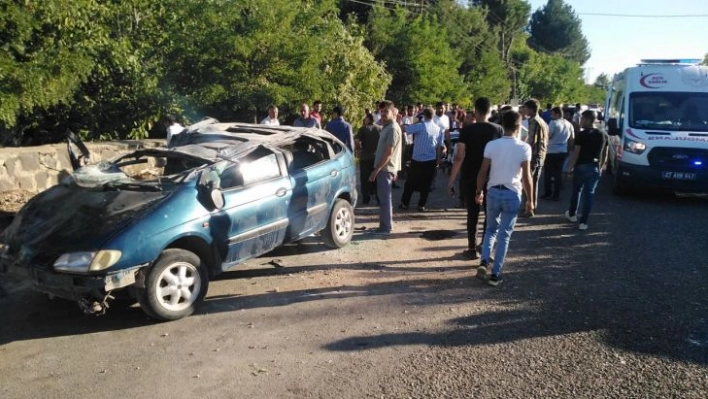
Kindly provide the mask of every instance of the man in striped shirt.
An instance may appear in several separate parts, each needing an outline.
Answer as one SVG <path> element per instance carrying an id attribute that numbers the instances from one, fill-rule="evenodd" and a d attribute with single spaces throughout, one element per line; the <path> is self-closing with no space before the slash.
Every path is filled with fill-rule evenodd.
<path id="1" fill-rule="evenodd" d="M 423 112 L 424 116 L 423 122 L 411 125 L 404 126 L 406 135 L 413 136 L 414 140 L 412 157 L 409 172 L 405 183 L 400 205 L 399 209 L 408 209 L 411 198 L 414 191 L 420 192 L 420 197 L 418 205 L 418 211 L 424 212 L 429 193 L 431 190 L 432 183 L 441 159 L 444 146 L 444 129 L 439 125 L 433 121 L 433 110 L 427 107 Z"/>

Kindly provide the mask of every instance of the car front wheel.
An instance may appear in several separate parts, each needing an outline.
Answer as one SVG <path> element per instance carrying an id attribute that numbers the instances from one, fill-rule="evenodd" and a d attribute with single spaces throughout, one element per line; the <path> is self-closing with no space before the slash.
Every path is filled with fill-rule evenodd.
<path id="1" fill-rule="evenodd" d="M 349 243 L 353 235 L 354 217 L 353 209 L 350 203 L 343 199 L 337 199 L 332 209 L 327 226 L 322 232 L 323 242 L 328 246 L 332 248 L 339 248 L 343 247 Z"/>
<path id="2" fill-rule="evenodd" d="M 176 320 L 191 315 L 203 300 L 208 288 L 208 274 L 199 257 L 192 252 L 180 249 L 166 249 L 152 267 L 148 269 L 145 278 L 145 287 L 140 289 L 137 296 L 141 306 L 148 315 L 158 320 L 165 321 Z"/>

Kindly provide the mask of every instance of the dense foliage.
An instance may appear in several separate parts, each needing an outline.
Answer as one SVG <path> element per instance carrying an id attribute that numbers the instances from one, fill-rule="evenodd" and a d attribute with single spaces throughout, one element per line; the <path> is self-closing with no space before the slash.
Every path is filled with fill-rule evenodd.
<path id="1" fill-rule="evenodd" d="M 466 5 L 454 0 L 383 1 L 365 0 L 206 0 L 197 2 L 178 0 L 0 0 L 0 145 L 24 145 L 60 141 L 69 129 L 88 139 L 144 138 L 160 132 L 154 125 L 161 115 L 171 112 L 187 124 L 209 115 L 224 120 L 254 121 L 264 116 L 269 104 L 279 105 L 284 122 L 290 122 L 300 102 L 322 101 L 326 111 L 336 104 L 343 105 L 356 125 L 365 108 L 371 108 L 377 99 L 388 98 L 399 104 L 444 100 L 469 106 L 476 96 L 487 95 L 498 103 L 535 96 L 546 102 L 588 101 L 597 96 L 597 85 L 584 85 L 582 65 L 589 54 L 585 46 L 584 60 L 562 55 L 569 50 L 537 49 L 528 41 L 544 42 L 527 28 L 532 10 L 524 0 L 475 0 Z M 577 18 L 567 21 L 582 36 Z M 560 2 L 566 13 L 573 11 L 560 0 L 549 0 L 549 5 Z"/>

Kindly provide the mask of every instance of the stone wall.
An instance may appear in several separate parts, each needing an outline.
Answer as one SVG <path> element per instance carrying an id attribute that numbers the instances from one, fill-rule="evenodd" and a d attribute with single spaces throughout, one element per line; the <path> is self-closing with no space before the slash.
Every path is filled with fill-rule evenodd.
<path id="1" fill-rule="evenodd" d="M 31 147 L 8 147 L 0 148 L 0 192 L 20 189 L 36 193 L 46 189 L 56 184 L 61 176 L 72 171 L 66 143 Z M 136 141 L 92 142 L 85 143 L 90 152 L 92 163 L 113 158 L 140 148 L 149 148 L 164 145 L 164 140 L 144 140 Z"/>

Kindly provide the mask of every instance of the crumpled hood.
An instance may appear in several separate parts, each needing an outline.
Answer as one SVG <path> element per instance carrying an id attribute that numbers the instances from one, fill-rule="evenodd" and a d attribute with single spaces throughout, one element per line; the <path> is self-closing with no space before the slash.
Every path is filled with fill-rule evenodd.
<path id="1" fill-rule="evenodd" d="M 57 185 L 36 196 L 21 209 L 5 232 L 5 241 L 13 252 L 19 251 L 20 261 L 33 263 L 38 266 L 51 262 L 65 252 L 94 250 L 100 248 L 110 238 L 139 217 L 147 210 L 157 204 L 172 192 L 118 191 L 102 191 L 80 188 L 75 186 Z M 35 259 L 40 253 L 42 259 Z"/>

